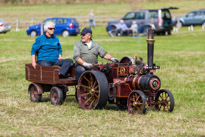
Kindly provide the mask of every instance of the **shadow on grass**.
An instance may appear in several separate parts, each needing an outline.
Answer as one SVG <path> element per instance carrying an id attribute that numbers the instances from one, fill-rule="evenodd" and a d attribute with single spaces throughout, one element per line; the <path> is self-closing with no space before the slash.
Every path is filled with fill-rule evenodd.
<path id="1" fill-rule="evenodd" d="M 123 112 L 128 111 L 127 107 L 121 107 L 116 104 L 110 104 L 108 101 L 106 105 L 103 109 L 102 107 L 102 109 L 112 111 L 119 111 Z M 76 99 L 75 95 L 74 95 L 68 94 L 70 95 L 66 95 L 66 100 L 65 98 L 64 104 L 65 102 L 68 103 L 74 103 L 79 104 Z M 41 102 L 50 102 L 50 94 L 46 94 L 48 95 L 43 95 L 42 98 Z M 152 107 L 147 107 L 147 111 L 159 112 L 157 111 L 159 110 L 156 110 L 154 106 Z M 78 108 L 82 109 L 83 108 L 79 105 L 78 104 Z M 96 110 L 100 110 L 101 109 L 96 109 Z"/>

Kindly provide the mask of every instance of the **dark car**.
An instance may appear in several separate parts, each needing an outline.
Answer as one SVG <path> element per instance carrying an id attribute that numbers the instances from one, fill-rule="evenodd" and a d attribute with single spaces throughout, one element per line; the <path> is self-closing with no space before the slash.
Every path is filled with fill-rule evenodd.
<path id="1" fill-rule="evenodd" d="M 2 20 L 0 20 L 0 33 L 4 33 L 4 34 L 11 30 L 11 27 L 9 23 Z"/>
<path id="2" fill-rule="evenodd" d="M 179 19 L 181 26 L 197 25 L 202 25 L 204 24 L 205 26 L 205 9 L 201 9 L 199 10 L 195 10 L 190 12 L 185 16 L 179 18 Z"/>
<path id="3" fill-rule="evenodd" d="M 142 33 L 147 31 L 148 28 L 153 28 L 156 34 L 161 35 L 159 34 L 165 35 L 167 31 L 168 35 L 170 35 L 173 27 L 172 18 L 170 11 L 170 9 L 178 9 L 174 7 L 169 7 L 171 8 L 153 9 L 148 9 L 135 11 L 131 11 L 129 12 L 122 18 L 127 26 L 128 27 L 130 27 L 132 23 L 132 21 L 136 21 L 136 22 L 138 26 L 138 31 Z M 120 20 L 112 20 L 114 21 L 109 21 L 107 25 L 107 31 L 114 33 L 112 34 L 115 35 L 116 35 L 116 27 Z"/>
<path id="4" fill-rule="evenodd" d="M 57 35 L 62 35 L 63 37 L 67 37 L 71 35 L 77 36 L 77 35 L 80 31 L 79 24 L 75 18 L 56 17 L 51 17 L 53 18 L 48 18 L 42 22 L 44 26 L 46 22 L 50 21 L 54 23 L 55 25 L 55 30 L 54 34 Z M 29 36 L 34 37 L 41 34 L 41 24 L 36 24 L 38 25 L 29 26 L 27 30 L 27 35 L 31 35 Z"/>

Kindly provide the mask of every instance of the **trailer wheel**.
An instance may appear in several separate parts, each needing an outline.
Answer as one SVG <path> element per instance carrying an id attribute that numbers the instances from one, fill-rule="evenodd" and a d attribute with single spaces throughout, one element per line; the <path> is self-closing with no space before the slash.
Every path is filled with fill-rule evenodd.
<path id="1" fill-rule="evenodd" d="M 146 102 L 147 102 L 145 94 L 141 91 L 139 90 L 133 90 L 130 94 L 128 98 L 128 104 L 127 102 L 128 106 L 128 109 L 129 113 L 134 114 L 138 113 L 141 114 L 145 114 L 146 112 Z"/>
<path id="2" fill-rule="evenodd" d="M 52 87 L 50 91 L 50 98 L 51 104 L 56 105 L 61 105 L 63 102 L 63 93 L 61 89 L 57 87 Z"/>
<path id="3" fill-rule="evenodd" d="M 78 101 L 82 108 L 86 110 L 96 109 L 105 107 L 108 100 L 108 83 L 107 79 L 103 73 L 99 71 L 85 71 L 81 76 L 79 80 L 78 85 L 77 93 Z"/>
<path id="4" fill-rule="evenodd" d="M 36 86 L 32 84 L 29 89 L 30 97 L 31 102 L 40 102 L 42 97 L 42 94 L 38 94 L 37 87 Z M 41 88 L 41 86 L 37 84 L 40 88 Z"/>
<path id="5" fill-rule="evenodd" d="M 169 90 L 165 89 L 163 89 L 158 92 L 156 97 L 155 98 L 155 106 L 156 110 L 159 110 L 160 112 L 160 110 L 168 112 L 172 112 L 174 108 L 174 98 L 172 94 Z"/>

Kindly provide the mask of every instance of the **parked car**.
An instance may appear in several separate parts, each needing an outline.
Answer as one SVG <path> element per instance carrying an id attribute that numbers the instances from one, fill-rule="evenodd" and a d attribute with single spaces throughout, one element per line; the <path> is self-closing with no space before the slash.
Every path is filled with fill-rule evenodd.
<path id="1" fill-rule="evenodd" d="M 205 26 L 205 9 L 201 9 L 199 10 L 195 10 L 190 12 L 186 15 L 182 17 L 179 18 L 179 19 L 181 26 L 197 25 L 202 25 L 204 24 Z"/>
<path id="2" fill-rule="evenodd" d="M 11 30 L 11 28 L 10 24 L 2 20 L 0 20 L 0 33 L 6 33 Z"/>
<path id="3" fill-rule="evenodd" d="M 147 32 L 148 28 L 152 27 L 154 30 L 156 34 L 161 35 L 159 34 L 165 35 L 167 31 L 168 35 L 171 35 L 171 31 L 173 27 L 172 21 L 172 17 L 170 11 L 170 9 L 178 9 L 174 7 L 169 7 L 171 8 L 153 9 L 147 9 L 135 11 L 131 11 L 126 14 L 122 19 L 129 28 L 134 20 L 135 20 L 138 26 L 139 32 Z M 112 20 L 114 21 L 109 21 L 107 25 L 107 31 L 111 32 L 114 35 L 116 35 L 116 27 L 120 20 Z"/>
<path id="4" fill-rule="evenodd" d="M 55 29 L 54 34 L 57 35 L 62 35 L 63 37 L 67 37 L 71 35 L 77 36 L 77 35 L 80 31 L 79 24 L 75 18 L 56 17 L 51 17 L 53 18 L 47 18 L 47 19 L 43 21 L 42 25 L 45 25 L 46 22 L 50 21 L 54 23 L 55 25 Z M 38 25 L 29 26 L 26 32 L 27 32 L 27 35 L 31 35 L 29 36 L 34 37 L 41 34 L 41 24 L 36 24 Z"/>

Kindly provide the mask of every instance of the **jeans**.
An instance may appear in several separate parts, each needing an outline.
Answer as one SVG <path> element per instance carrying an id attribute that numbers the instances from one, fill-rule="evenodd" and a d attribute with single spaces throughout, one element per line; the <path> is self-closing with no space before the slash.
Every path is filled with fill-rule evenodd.
<path id="1" fill-rule="evenodd" d="M 91 27 L 95 28 L 94 21 L 95 20 L 89 20 L 90 29 Z"/>
<path id="2" fill-rule="evenodd" d="M 44 66 L 51 66 L 55 65 L 60 66 L 59 73 L 64 76 L 67 76 L 69 68 L 73 65 L 73 60 L 71 59 L 60 59 L 62 60 L 57 60 L 57 62 L 53 62 L 42 60 L 43 61 L 38 61 L 38 64 Z"/>
<path id="3" fill-rule="evenodd" d="M 83 66 L 79 65 L 75 68 L 75 73 L 77 81 L 78 81 L 82 73 L 86 70 Z"/>

